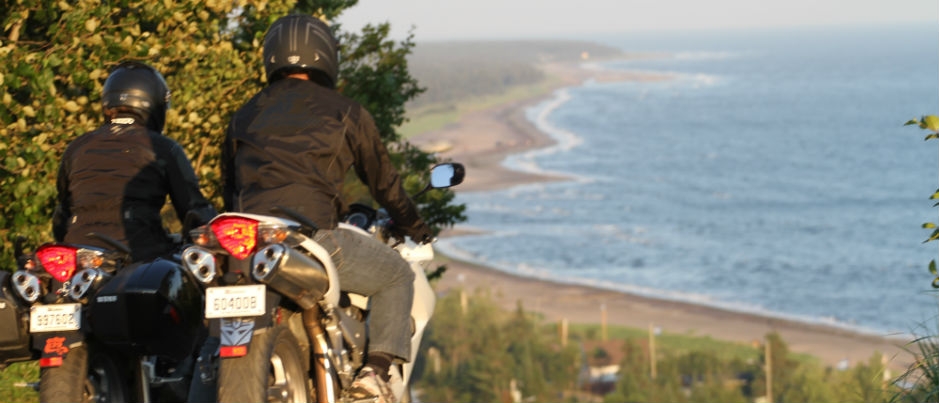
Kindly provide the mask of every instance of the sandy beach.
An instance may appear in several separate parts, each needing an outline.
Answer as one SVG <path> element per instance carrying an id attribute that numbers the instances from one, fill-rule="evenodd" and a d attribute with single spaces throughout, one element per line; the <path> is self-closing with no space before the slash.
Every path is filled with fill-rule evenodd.
<path id="1" fill-rule="evenodd" d="M 826 365 L 866 363 L 876 352 L 884 354 L 890 362 L 891 371 L 903 371 L 912 360 L 904 340 L 894 335 L 871 335 L 858 333 L 832 326 L 804 323 L 667 300 L 661 300 L 578 285 L 563 284 L 516 276 L 475 264 L 443 258 L 449 270 L 435 286 L 440 294 L 459 289 L 472 292 L 478 289 L 487 289 L 495 300 L 507 309 L 514 309 L 519 301 L 526 310 L 539 313 L 552 322 L 565 319 L 570 323 L 601 323 L 605 309 L 607 323 L 644 329 L 652 325 L 667 333 L 686 334 L 756 345 L 770 332 L 778 332 L 792 351 L 817 356 Z M 517 101 L 466 114 L 457 122 L 439 130 L 421 134 L 410 139 L 414 144 L 428 147 L 446 145 L 438 155 L 466 164 L 467 180 L 454 191 L 469 192 L 505 188 L 525 183 L 565 179 L 530 174 L 507 169 L 501 164 L 506 156 L 552 144 L 552 139 L 539 131 L 525 118 L 525 109 L 551 95 L 547 94 L 542 97 Z M 545 67 L 547 73 L 560 79 L 558 87 L 575 86 L 587 81 L 662 80 L 670 77 L 616 73 L 570 65 L 551 65 Z M 471 216 L 468 222 L 445 232 L 442 236 L 457 236 L 473 229 Z"/>

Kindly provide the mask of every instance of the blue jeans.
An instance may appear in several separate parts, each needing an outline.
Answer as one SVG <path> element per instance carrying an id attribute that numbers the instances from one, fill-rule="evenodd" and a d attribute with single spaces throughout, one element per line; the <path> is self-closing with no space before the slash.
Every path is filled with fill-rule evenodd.
<path id="1" fill-rule="evenodd" d="M 391 247 L 370 236 L 366 236 L 351 230 L 342 229 L 322 230 L 316 232 L 314 239 L 330 253 L 338 270 L 341 289 L 370 297 L 368 330 L 369 334 L 368 351 L 390 354 L 404 361 L 408 361 L 410 356 L 411 319 L 414 273 L 407 262 Z"/>

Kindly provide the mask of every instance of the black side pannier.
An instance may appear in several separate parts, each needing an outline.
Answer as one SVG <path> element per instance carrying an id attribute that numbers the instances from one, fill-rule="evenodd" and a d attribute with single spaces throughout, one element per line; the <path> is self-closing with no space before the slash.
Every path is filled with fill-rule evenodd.
<path id="1" fill-rule="evenodd" d="M 0 370 L 12 363 L 37 359 L 38 357 L 30 347 L 29 320 L 29 307 L 12 292 L 10 281 L 11 273 L 2 269 L 0 273 Z"/>
<path id="2" fill-rule="evenodd" d="M 123 268 L 101 288 L 92 300 L 89 312 L 91 326 L 90 330 L 96 340 L 111 347 L 141 355 L 158 355 L 180 360 L 193 351 L 204 335 L 203 325 L 204 293 L 193 276 L 174 261 L 158 259 L 152 262 Z"/>

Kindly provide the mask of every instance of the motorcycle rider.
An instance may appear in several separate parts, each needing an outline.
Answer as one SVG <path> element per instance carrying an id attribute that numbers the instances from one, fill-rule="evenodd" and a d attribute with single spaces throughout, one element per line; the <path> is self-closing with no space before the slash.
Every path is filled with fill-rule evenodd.
<path id="1" fill-rule="evenodd" d="M 58 202 L 53 219 L 53 231 L 56 241 L 89 245 L 107 248 L 111 246 L 95 237 L 87 236 L 92 232 L 105 235 L 130 247 L 132 261 L 146 261 L 172 252 L 176 246 L 164 228 L 160 212 L 169 196 L 179 219 L 182 223 L 190 210 L 206 221 L 217 213 L 200 191 L 199 183 L 189 160 L 180 145 L 162 134 L 166 112 L 170 105 L 170 92 L 162 74 L 142 62 L 122 62 L 112 70 L 103 86 L 102 100 L 105 123 L 96 130 L 79 136 L 67 146 L 60 163 L 57 180 Z"/>
<path id="2" fill-rule="evenodd" d="M 390 367 L 394 360 L 407 361 L 410 356 L 410 313 L 413 297 L 414 274 L 407 263 L 392 249 L 376 239 L 336 227 L 347 207 L 341 196 L 345 178 L 351 167 L 368 187 L 373 198 L 388 210 L 398 229 L 417 242 L 429 242 L 433 236 L 430 228 L 420 219 L 416 206 L 403 189 L 401 178 L 393 166 L 370 113 L 361 105 L 336 91 L 338 71 L 338 43 L 327 24 L 311 15 L 288 15 L 274 22 L 265 35 L 263 46 L 264 66 L 268 84 L 232 116 L 222 151 L 225 208 L 229 211 L 269 214 L 274 206 L 288 207 L 312 219 L 319 227 L 314 239 L 331 253 L 338 269 L 342 289 L 371 296 L 370 335 L 365 367 L 358 373 L 350 391 L 353 398 L 378 398 L 379 403 L 394 401 L 388 386 Z"/>

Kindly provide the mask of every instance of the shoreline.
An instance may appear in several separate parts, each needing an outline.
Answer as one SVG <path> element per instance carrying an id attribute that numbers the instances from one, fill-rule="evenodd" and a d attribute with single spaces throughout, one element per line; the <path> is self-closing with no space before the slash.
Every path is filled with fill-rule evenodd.
<path id="1" fill-rule="evenodd" d="M 883 354 L 893 374 L 899 374 L 908 368 L 913 359 L 903 347 L 906 342 L 887 336 L 877 336 L 829 325 L 812 323 L 724 309 L 695 303 L 649 297 L 587 285 L 567 283 L 522 276 L 439 253 L 437 263 L 447 265 L 447 270 L 443 277 L 432 284 L 439 295 L 462 290 L 469 293 L 486 292 L 490 299 L 507 311 L 515 310 L 519 304 L 527 311 L 538 314 L 547 322 L 558 322 L 564 320 L 571 324 L 602 324 L 605 316 L 607 325 L 644 329 L 653 326 L 667 333 L 709 338 L 758 347 L 767 334 L 777 332 L 792 353 L 806 354 L 817 358 L 822 365 L 834 368 L 844 365 L 851 366 L 868 362 L 875 353 Z"/>
<path id="2" fill-rule="evenodd" d="M 433 285 L 439 294 L 461 289 L 471 292 L 485 289 L 504 309 L 514 309 L 519 302 L 526 310 L 540 314 L 548 321 L 567 320 L 572 323 L 601 324 L 601 306 L 608 324 L 643 329 L 654 325 L 666 332 L 710 337 L 715 339 L 748 344 L 758 343 L 770 332 L 777 332 L 793 352 L 816 356 L 825 366 L 853 365 L 866 362 L 876 353 L 883 353 L 892 371 L 904 371 L 912 360 L 910 353 L 904 349 L 905 339 L 888 335 L 879 336 L 832 325 L 776 317 L 669 299 L 658 298 L 586 285 L 558 282 L 514 274 L 438 252 L 439 262 L 448 265 L 447 273 Z M 438 154 L 443 158 L 464 163 L 469 171 L 465 182 L 454 191 L 461 192 L 493 191 L 521 185 L 572 179 L 567 177 L 514 170 L 503 164 L 509 156 L 551 147 L 558 143 L 548 134 L 542 131 L 525 116 L 528 108 L 555 97 L 558 90 L 579 86 L 589 81 L 600 82 L 639 80 L 668 80 L 668 76 L 606 71 L 577 64 L 560 65 L 545 65 L 547 75 L 560 78 L 559 83 L 544 95 L 511 102 L 461 116 L 458 122 L 442 129 L 414 136 L 412 141 L 418 145 L 444 141 L 451 146 Z M 451 239 L 474 231 L 469 225 L 458 225 L 440 235 Z"/>

